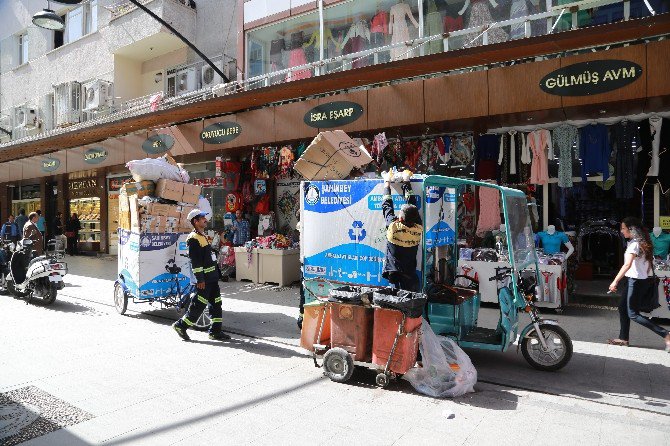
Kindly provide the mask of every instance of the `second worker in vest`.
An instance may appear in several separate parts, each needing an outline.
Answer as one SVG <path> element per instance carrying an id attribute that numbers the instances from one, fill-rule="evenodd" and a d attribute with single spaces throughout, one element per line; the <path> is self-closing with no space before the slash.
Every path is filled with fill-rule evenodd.
<path id="1" fill-rule="evenodd" d="M 196 293 L 191 302 L 185 315 L 171 326 L 185 342 L 190 340 L 187 331 L 201 315 L 208 305 L 211 322 L 209 330 L 209 338 L 215 340 L 229 340 L 230 336 L 222 332 L 222 310 L 220 289 L 218 283 L 219 277 L 217 269 L 217 260 L 216 255 L 203 232 L 207 225 L 207 214 L 198 209 L 193 209 L 187 217 L 195 229 L 187 237 L 187 242 L 192 270 L 197 282 L 196 287 Z"/>

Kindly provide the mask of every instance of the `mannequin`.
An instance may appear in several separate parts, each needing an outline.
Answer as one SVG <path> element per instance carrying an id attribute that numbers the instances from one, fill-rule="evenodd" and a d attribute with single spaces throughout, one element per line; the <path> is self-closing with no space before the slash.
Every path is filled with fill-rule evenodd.
<path id="1" fill-rule="evenodd" d="M 391 7 L 390 14 L 389 33 L 392 37 L 391 42 L 393 44 L 409 41 L 410 37 L 409 27 L 407 23 L 407 18 L 418 31 L 419 25 L 413 14 L 409 5 L 402 1 Z M 409 47 L 403 46 L 399 46 L 391 49 L 391 58 L 393 61 L 402 59 L 406 59 L 410 57 Z"/>
<path id="2" fill-rule="evenodd" d="M 661 227 L 654 227 L 650 236 L 652 242 L 653 248 L 653 252 L 654 256 L 665 259 L 667 257 L 670 250 L 670 234 L 664 233 Z"/>
<path id="3" fill-rule="evenodd" d="M 465 28 L 485 27 L 495 22 L 489 8 L 489 4 L 494 9 L 498 7 L 498 3 L 494 0 L 467 0 L 458 14 L 462 16 L 469 8 L 470 12 Z M 488 43 L 491 44 L 507 41 L 509 36 L 501 27 L 488 30 Z M 479 46 L 483 44 L 483 39 L 478 32 L 466 36 L 465 47 Z"/>
<path id="4" fill-rule="evenodd" d="M 561 246 L 564 245 L 569 250 L 566 254 L 566 259 L 570 257 L 574 252 L 574 248 L 568 237 L 565 233 L 557 231 L 554 225 L 549 225 L 546 231 L 538 233 L 538 237 L 541 241 L 544 252 L 550 255 L 560 252 Z"/>

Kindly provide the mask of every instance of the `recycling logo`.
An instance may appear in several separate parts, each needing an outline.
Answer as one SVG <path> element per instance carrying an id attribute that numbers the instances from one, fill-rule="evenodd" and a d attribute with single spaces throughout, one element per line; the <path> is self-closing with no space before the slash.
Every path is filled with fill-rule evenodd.
<path id="1" fill-rule="evenodd" d="M 349 229 L 349 237 L 352 241 L 359 242 L 365 239 L 367 233 L 363 226 L 364 226 L 363 222 L 359 221 L 354 221 L 352 224 L 352 228 Z"/>

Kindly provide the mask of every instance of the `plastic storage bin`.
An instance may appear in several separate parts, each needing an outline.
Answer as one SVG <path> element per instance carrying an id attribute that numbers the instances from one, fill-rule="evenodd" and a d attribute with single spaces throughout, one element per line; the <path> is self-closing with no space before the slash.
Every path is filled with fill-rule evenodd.
<path id="1" fill-rule="evenodd" d="M 372 362 L 378 366 L 385 367 L 403 317 L 402 313 L 396 310 L 380 308 L 374 308 L 373 346 L 372 351 Z M 402 332 L 399 338 L 388 369 L 399 374 L 403 374 L 413 367 L 416 361 L 419 343 L 419 329 L 422 323 L 422 317 L 417 318 L 406 318 L 404 324 Z"/>
<path id="2" fill-rule="evenodd" d="M 259 266 L 258 251 L 257 249 L 253 249 L 250 255 L 244 247 L 235 247 L 235 254 L 236 278 L 238 280 L 248 280 L 255 283 L 259 283 Z M 249 262 L 249 256 L 251 256 L 251 262 Z"/>
<path id="3" fill-rule="evenodd" d="M 301 333 L 301 347 L 310 351 L 314 351 L 314 344 L 324 345 L 328 346 L 330 342 L 331 332 L 331 320 L 330 313 L 332 308 L 324 302 L 316 301 L 311 303 L 305 304 L 304 308 L 303 321 Z M 320 339 L 318 338 L 321 322 L 325 315 L 325 320 Z"/>
<path id="4" fill-rule="evenodd" d="M 295 249 L 280 250 L 278 249 L 258 249 L 259 278 L 258 281 L 263 283 L 267 282 L 276 283 L 280 286 L 286 286 L 301 279 L 299 250 Z"/>
<path id="5" fill-rule="evenodd" d="M 331 303 L 331 345 L 333 348 L 338 347 L 342 348 L 352 355 L 355 361 L 359 361 L 370 362 L 372 355 L 372 333 L 374 314 L 374 309 L 358 305 L 345 304 L 341 303 Z"/>

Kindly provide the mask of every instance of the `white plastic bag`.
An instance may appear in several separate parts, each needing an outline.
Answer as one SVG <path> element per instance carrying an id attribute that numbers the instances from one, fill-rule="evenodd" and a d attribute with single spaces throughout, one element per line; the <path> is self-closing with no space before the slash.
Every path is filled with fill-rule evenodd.
<path id="1" fill-rule="evenodd" d="M 153 158 L 144 158 L 146 159 L 129 161 L 126 166 L 130 171 L 135 181 L 142 181 L 147 180 L 156 182 L 160 179 L 166 179 L 188 183 L 190 179 L 188 173 L 179 167 L 170 163 L 163 158 L 151 159 Z"/>
<path id="2" fill-rule="evenodd" d="M 410 369 L 403 377 L 419 392 L 429 396 L 440 398 L 461 396 L 469 392 L 474 392 L 474 386 L 477 380 L 477 372 L 466 353 L 451 339 L 436 335 L 426 320 L 422 322 L 420 346 L 423 367 Z"/>
<path id="3" fill-rule="evenodd" d="M 214 217 L 213 214 L 212 207 L 209 201 L 205 198 L 201 196 L 199 198 L 198 205 L 198 209 L 206 214 L 207 214 L 207 218 L 210 222 Z"/>

